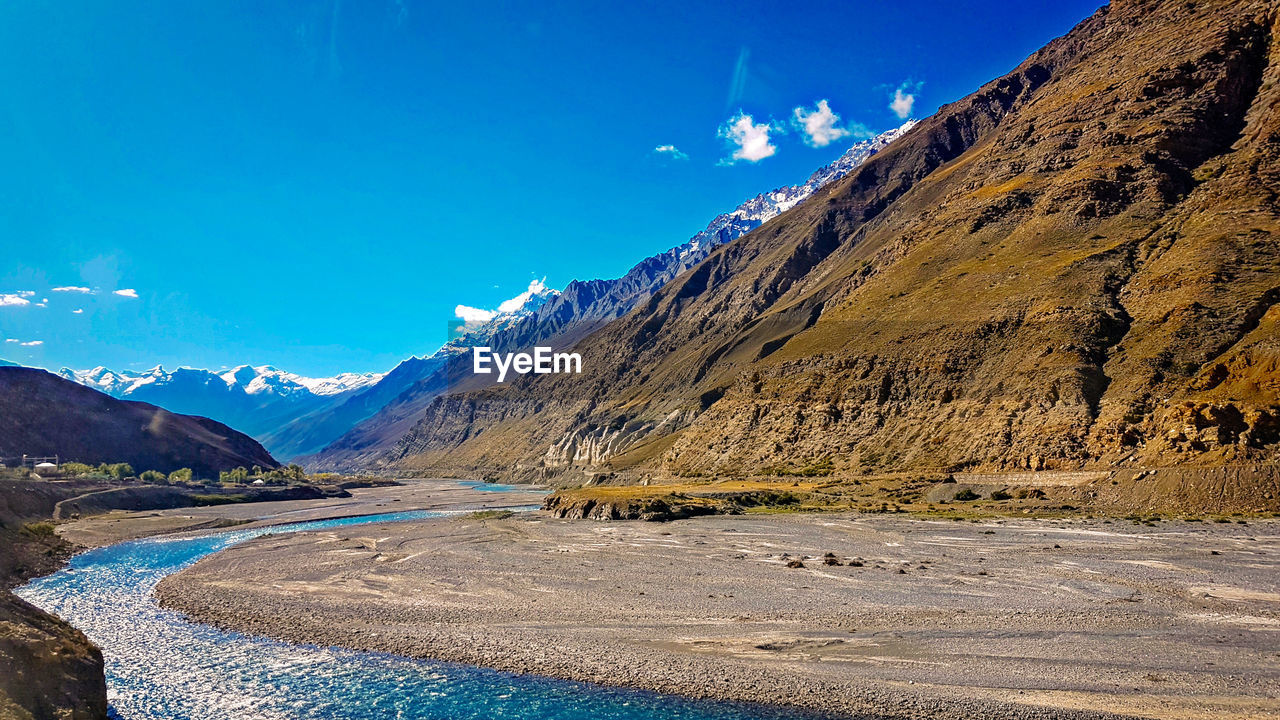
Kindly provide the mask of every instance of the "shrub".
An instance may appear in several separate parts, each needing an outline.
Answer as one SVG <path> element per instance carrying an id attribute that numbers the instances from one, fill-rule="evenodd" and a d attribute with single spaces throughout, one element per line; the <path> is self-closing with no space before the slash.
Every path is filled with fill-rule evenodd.
<path id="1" fill-rule="evenodd" d="M 113 479 L 120 480 L 133 476 L 134 472 L 133 468 L 127 463 L 115 463 L 111 464 L 103 463 L 97 467 L 97 472 Z"/>
<path id="2" fill-rule="evenodd" d="M 181 468 L 171 472 L 168 477 L 168 481 L 171 483 L 184 483 L 192 481 L 193 471 L 189 468 Z"/>
<path id="3" fill-rule="evenodd" d="M 991 493 L 991 499 L 997 501 L 1010 499 L 1011 495 L 1007 492 L 1003 490 L 997 489 Z"/>
<path id="4" fill-rule="evenodd" d="M 955 500 L 960 501 L 971 501 L 980 499 L 980 496 L 970 488 L 963 488 L 958 491 L 954 497 Z"/>
<path id="5" fill-rule="evenodd" d="M 92 474 L 96 470 L 91 466 L 83 463 L 75 462 L 62 463 L 59 469 L 62 474 L 72 476 L 80 476 Z"/>
<path id="6" fill-rule="evenodd" d="M 145 470 L 139 477 L 140 480 L 145 483 L 156 484 L 167 484 L 167 476 L 163 473 L 153 470 Z"/>
<path id="7" fill-rule="evenodd" d="M 48 538 L 56 536 L 55 527 L 53 523 L 47 522 L 36 522 L 23 525 L 20 532 L 31 537 L 42 538 Z"/>

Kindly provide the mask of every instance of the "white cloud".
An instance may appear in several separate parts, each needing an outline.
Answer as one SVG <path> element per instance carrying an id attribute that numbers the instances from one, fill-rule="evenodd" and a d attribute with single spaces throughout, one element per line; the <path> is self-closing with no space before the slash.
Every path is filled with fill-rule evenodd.
<path id="1" fill-rule="evenodd" d="M 531 281 L 526 291 L 516 296 L 501 303 L 498 308 L 498 313 L 506 313 L 513 312 L 520 309 L 523 305 L 535 296 L 543 294 L 547 292 L 547 288 L 543 279 Z"/>
<path id="2" fill-rule="evenodd" d="M 795 124 L 801 129 L 805 137 L 805 142 L 812 147 L 824 147 L 837 140 L 854 134 L 851 130 L 839 126 L 840 117 L 830 109 L 828 100 L 822 99 L 816 103 L 814 111 L 804 107 L 796 107 L 793 111 Z"/>
<path id="3" fill-rule="evenodd" d="M 774 128 L 768 123 L 756 124 L 752 116 L 740 111 L 718 130 L 718 136 L 726 140 L 736 148 L 728 159 L 723 160 L 721 164 L 731 164 L 741 160 L 756 162 L 775 154 L 778 148 L 770 142 L 769 134 Z"/>
<path id="4" fill-rule="evenodd" d="M 52 292 L 64 292 L 86 294 L 92 293 L 92 291 L 89 287 L 79 286 L 63 286 L 52 288 Z"/>
<path id="5" fill-rule="evenodd" d="M 15 306 L 22 306 L 29 305 L 30 301 L 20 293 L 18 294 L 0 294 L 0 307 Z"/>
<path id="6" fill-rule="evenodd" d="M 135 299 L 139 297 L 137 291 L 131 288 L 126 288 L 113 291 L 114 295 Z"/>
<path id="7" fill-rule="evenodd" d="M 901 84 L 894 92 L 889 107 L 899 119 L 906 119 L 912 115 L 914 109 L 915 95 L 919 90 L 922 84 L 908 81 Z"/>
<path id="8" fill-rule="evenodd" d="M 458 304 L 455 308 L 455 315 L 466 323 L 482 323 L 494 318 L 495 312 Z"/>
<path id="9" fill-rule="evenodd" d="M 674 145 L 669 144 L 665 145 L 660 145 L 654 148 L 653 152 L 657 154 L 666 156 L 678 160 L 684 160 L 688 159 L 688 155 L 677 148 Z"/>
<path id="10" fill-rule="evenodd" d="M 8 343 L 16 344 L 22 347 L 34 347 L 43 345 L 43 341 L 37 340 L 24 342 L 18 339 L 10 338 L 5 341 Z"/>
<path id="11" fill-rule="evenodd" d="M 83 309 L 75 309 L 71 311 L 74 314 L 81 314 L 84 312 Z"/>
<path id="12" fill-rule="evenodd" d="M 488 321 L 500 314 L 514 312 L 520 309 L 534 297 L 547 294 L 549 290 L 545 284 L 545 278 L 532 281 L 527 290 L 499 304 L 496 310 L 486 310 L 459 304 L 455 308 L 455 315 L 468 324 L 476 324 Z"/>

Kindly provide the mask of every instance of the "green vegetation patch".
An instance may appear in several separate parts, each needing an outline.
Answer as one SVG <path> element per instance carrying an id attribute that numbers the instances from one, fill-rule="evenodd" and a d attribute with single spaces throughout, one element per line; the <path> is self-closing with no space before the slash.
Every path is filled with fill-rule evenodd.
<path id="1" fill-rule="evenodd" d="M 56 537 L 55 525 L 50 522 L 34 522 L 23 525 L 20 530 L 21 534 L 34 538 L 49 538 Z"/>
<path id="2" fill-rule="evenodd" d="M 190 497 L 195 505 L 200 506 L 210 506 L 241 503 L 249 501 L 249 496 L 245 494 L 192 494 Z"/>

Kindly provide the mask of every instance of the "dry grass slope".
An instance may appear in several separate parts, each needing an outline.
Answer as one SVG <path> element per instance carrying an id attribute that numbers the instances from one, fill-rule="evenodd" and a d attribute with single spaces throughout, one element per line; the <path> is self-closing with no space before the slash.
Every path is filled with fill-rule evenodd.
<path id="1" fill-rule="evenodd" d="M 438 400 L 388 458 L 403 468 L 571 481 L 613 473 L 615 482 L 682 477 L 751 477 L 823 464 L 840 477 L 899 471 L 1040 470 L 1244 465 L 1262 468 L 1265 489 L 1280 448 L 1279 244 L 1276 199 L 1280 184 L 1280 71 L 1276 2 L 1116 2 L 1030 57 L 1014 71 L 941 110 L 849 177 L 715 254 L 665 287 L 640 308 L 581 341 L 585 374 L 571 377 L 542 376 Z M 1276 510 L 1275 494 L 1254 499 Z"/>

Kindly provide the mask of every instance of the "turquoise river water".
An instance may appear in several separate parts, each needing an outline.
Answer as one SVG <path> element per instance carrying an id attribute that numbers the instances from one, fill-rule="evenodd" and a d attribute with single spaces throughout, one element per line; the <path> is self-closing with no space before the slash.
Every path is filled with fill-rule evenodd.
<path id="1" fill-rule="evenodd" d="M 779 720 L 798 716 L 775 708 L 707 702 L 380 654 L 290 644 L 228 632 L 187 621 L 182 615 L 158 607 L 151 594 L 158 581 L 210 554 L 259 535 L 444 516 L 442 512 L 412 511 L 216 533 L 195 537 L 142 539 L 77 554 L 64 569 L 19 588 L 18 595 L 74 624 L 103 649 L 112 717 L 121 720 L 433 719 L 506 718 L 525 720 L 747 720 Z"/>

